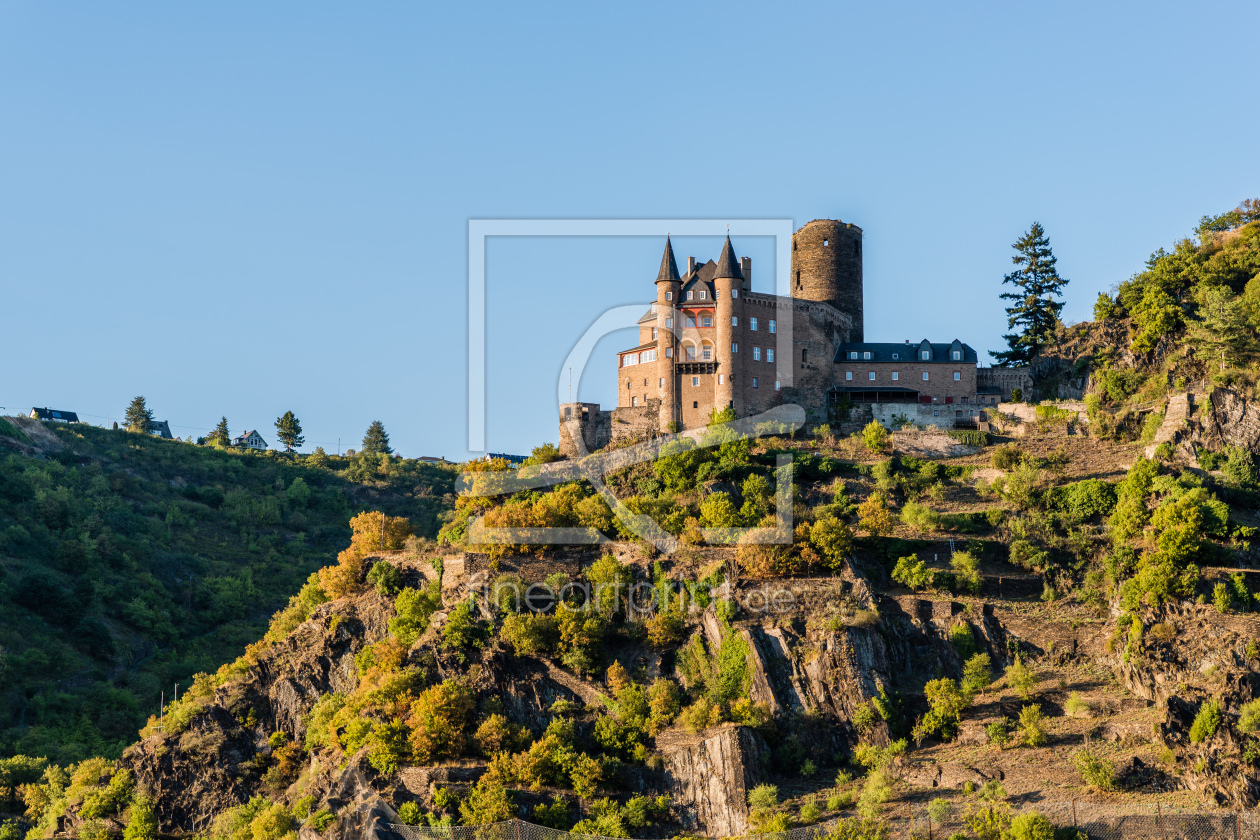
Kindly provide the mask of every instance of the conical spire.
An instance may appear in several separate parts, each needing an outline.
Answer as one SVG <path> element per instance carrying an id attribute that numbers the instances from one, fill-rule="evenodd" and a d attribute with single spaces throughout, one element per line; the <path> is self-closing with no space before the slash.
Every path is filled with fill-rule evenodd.
<path id="1" fill-rule="evenodd" d="M 726 239 L 720 256 L 717 262 L 713 279 L 744 279 L 742 273 L 739 262 L 736 258 L 728 235 Z"/>
<path id="2" fill-rule="evenodd" d="M 668 281 L 677 282 L 681 280 L 671 243 L 668 234 L 664 253 L 656 282 Z"/>

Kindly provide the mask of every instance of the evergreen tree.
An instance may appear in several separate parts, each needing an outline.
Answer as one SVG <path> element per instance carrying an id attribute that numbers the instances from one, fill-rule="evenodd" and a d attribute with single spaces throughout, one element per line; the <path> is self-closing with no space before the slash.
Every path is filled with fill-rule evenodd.
<path id="1" fill-rule="evenodd" d="M 131 401 L 126 411 L 124 419 L 126 427 L 129 431 L 147 434 L 150 430 L 153 422 L 153 412 L 147 408 L 144 396 L 138 396 Z"/>
<path id="2" fill-rule="evenodd" d="M 224 415 L 209 436 L 208 442 L 213 445 L 217 445 L 225 448 L 231 445 L 231 437 L 226 418 Z"/>
<path id="3" fill-rule="evenodd" d="M 389 436 L 380 420 L 375 420 L 370 425 L 362 441 L 361 454 L 389 454 L 393 452 L 389 442 Z"/>
<path id="4" fill-rule="evenodd" d="M 1059 323 L 1059 314 L 1065 303 L 1052 299 L 1063 296 L 1062 289 L 1069 281 L 1059 276 L 1055 268 L 1057 260 L 1053 255 L 1049 240 L 1041 224 L 1034 222 L 1028 232 L 1019 238 L 1013 246 L 1017 253 L 1012 259 L 1017 269 L 1004 277 L 1003 283 L 1015 286 L 1017 290 L 1000 294 L 1002 299 L 1011 301 L 1012 305 L 1006 309 L 1008 316 L 1008 327 L 1021 327 L 1019 332 L 1003 336 L 1010 347 L 1007 351 L 990 351 L 1000 366 L 1026 365 L 1050 339 Z"/>
<path id="5" fill-rule="evenodd" d="M 117 421 L 113 421 L 112 430 L 118 430 L 118 425 Z"/>
<path id="6" fill-rule="evenodd" d="M 1191 323 L 1189 331 L 1196 357 L 1208 362 L 1218 362 L 1222 372 L 1229 363 L 1238 363 L 1246 360 L 1254 354 L 1256 347 L 1256 337 L 1248 322 L 1240 299 L 1226 286 L 1211 286 L 1201 292 L 1199 313 L 1201 320 Z"/>
<path id="7" fill-rule="evenodd" d="M 296 447 L 301 447 L 304 442 L 300 423 L 292 411 L 288 411 L 274 423 L 278 437 L 285 447 L 286 452 L 290 452 Z"/>

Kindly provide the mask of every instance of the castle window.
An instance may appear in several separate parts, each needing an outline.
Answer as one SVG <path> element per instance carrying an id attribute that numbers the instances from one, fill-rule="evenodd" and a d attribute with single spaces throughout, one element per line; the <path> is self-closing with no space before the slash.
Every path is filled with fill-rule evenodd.
<path id="1" fill-rule="evenodd" d="M 685 327 L 693 328 L 696 326 L 695 319 L 693 315 L 689 314 L 685 316 Z"/>
<path id="2" fill-rule="evenodd" d="M 672 358 L 673 355 L 672 350 L 674 348 L 669 348 L 667 347 L 665 351 L 666 358 Z"/>
<path id="3" fill-rule="evenodd" d="M 720 385 L 724 384 L 724 382 L 725 378 L 723 374 L 719 374 L 719 380 L 718 384 Z"/>
<path id="4" fill-rule="evenodd" d="M 774 362 L 774 349 L 768 347 L 766 351 L 767 356 L 766 361 L 772 363 Z"/>
<path id="5" fill-rule="evenodd" d="M 689 345 L 685 345 L 685 357 L 687 361 L 694 361 L 696 357 L 696 351 L 693 345 L 687 344 Z"/>
<path id="6" fill-rule="evenodd" d="M 965 405 L 966 404 L 968 404 L 968 397 L 965 396 L 961 398 L 961 403 Z"/>
<path id="7" fill-rule="evenodd" d="M 572 406 L 565 406 L 565 418 L 570 419 L 572 415 Z"/>
<path id="8" fill-rule="evenodd" d="M 852 381 L 853 377 L 853 375 L 852 371 L 846 371 L 845 373 L 845 377 L 846 381 Z"/>
<path id="9" fill-rule="evenodd" d="M 705 290 L 701 290 L 700 292 L 699 290 L 699 299 L 703 300 L 706 299 L 706 292 Z"/>
<path id="10" fill-rule="evenodd" d="M 771 319 L 768 324 L 768 328 L 769 332 L 773 334 L 776 333 L 776 329 L 777 325 L 775 320 Z"/>
<path id="11" fill-rule="evenodd" d="M 961 352 L 956 350 L 951 352 L 951 358 L 954 360 L 961 360 Z"/>
<path id="12" fill-rule="evenodd" d="M 687 294 L 687 300 L 692 300 L 693 298 L 694 292 L 692 291 L 688 291 Z"/>
<path id="13" fill-rule="evenodd" d="M 757 331 L 758 327 L 758 319 L 755 317 L 750 317 L 750 330 Z"/>
<path id="14" fill-rule="evenodd" d="M 895 360 L 899 360 L 899 354 L 897 353 L 893 353 L 892 355 L 892 359 Z"/>
<path id="15" fill-rule="evenodd" d="M 961 377 L 961 373 L 958 371 L 953 372 L 953 377 L 954 381 L 960 381 Z"/>
<path id="16" fill-rule="evenodd" d="M 922 373 L 922 377 L 923 381 L 929 381 L 929 372 L 925 371 Z"/>
<path id="17" fill-rule="evenodd" d="M 761 361 L 761 347 L 753 347 L 753 357 L 754 361 Z"/>
<path id="18" fill-rule="evenodd" d="M 781 390 L 780 389 L 780 381 L 776 379 L 774 389 L 777 391 Z"/>
<path id="19" fill-rule="evenodd" d="M 758 378 L 753 376 L 752 381 L 752 386 L 754 389 L 758 388 Z"/>
<path id="20" fill-rule="evenodd" d="M 632 397 L 631 403 L 632 407 L 637 407 L 637 397 Z"/>
<path id="21" fill-rule="evenodd" d="M 656 341 L 658 337 L 658 328 L 651 328 L 651 338 Z"/>
<path id="22" fill-rule="evenodd" d="M 899 380 L 899 373 L 898 371 L 895 371 L 891 372 L 891 378 L 894 382 Z"/>
<path id="23" fill-rule="evenodd" d="M 869 360 L 873 357 L 870 351 L 867 351 L 863 352 L 863 359 L 865 360 Z"/>
<path id="24" fill-rule="evenodd" d="M 732 316 L 731 319 L 731 326 L 736 327 L 738 326 L 738 316 Z"/>
<path id="25" fill-rule="evenodd" d="M 702 348 L 702 356 L 703 360 L 708 361 L 712 359 L 712 345 L 708 344 L 704 344 Z"/>
<path id="26" fill-rule="evenodd" d="M 808 362 L 807 361 L 807 349 L 802 349 L 802 355 L 801 359 L 802 363 Z"/>
<path id="27" fill-rule="evenodd" d="M 934 416 L 939 416 L 939 410 L 935 409 L 934 408 L 933 415 Z"/>
<path id="28" fill-rule="evenodd" d="M 664 388 L 664 379 L 663 377 L 659 379 L 659 382 L 658 387 Z"/>
<path id="29" fill-rule="evenodd" d="M 733 353 L 737 353 L 738 351 L 738 344 L 733 342 L 731 346 L 731 352 Z"/>
<path id="30" fill-rule="evenodd" d="M 667 291 L 666 294 L 666 300 L 668 301 L 672 301 L 673 297 L 672 296 L 672 292 Z"/>
<path id="31" fill-rule="evenodd" d="M 829 241 L 830 240 L 824 239 L 823 241 L 823 245 L 824 247 L 828 247 Z"/>
<path id="32" fill-rule="evenodd" d="M 668 329 L 672 329 L 673 325 L 673 319 L 668 317 L 665 320 L 665 327 Z"/>
<path id="33" fill-rule="evenodd" d="M 693 375 L 692 380 L 692 386 L 694 387 L 699 386 L 699 377 Z"/>
<path id="34" fill-rule="evenodd" d="M 693 401 L 693 409 L 698 408 L 698 401 Z"/>
<path id="35" fill-rule="evenodd" d="M 738 298 L 738 290 L 736 289 L 732 289 L 731 293 L 731 297 L 734 298 Z"/>
<path id="36" fill-rule="evenodd" d="M 631 381 L 629 380 L 626 381 L 627 389 L 629 390 L 631 387 Z"/>
<path id="37" fill-rule="evenodd" d="M 648 379 L 644 377 L 643 384 L 646 387 L 648 384 Z"/>
<path id="38" fill-rule="evenodd" d="M 868 380 L 870 381 L 874 381 L 876 377 L 876 376 L 875 372 L 871 371 L 873 372 L 868 372 Z"/>
<path id="39" fill-rule="evenodd" d="M 712 327 L 712 321 L 711 317 L 706 315 L 702 320 L 702 327 Z"/>
<path id="40" fill-rule="evenodd" d="M 854 360 L 858 359 L 858 353 L 855 351 L 850 351 L 849 355 L 849 359 Z"/>
<path id="41" fill-rule="evenodd" d="M 926 360 L 924 361 L 930 360 L 930 351 L 926 350 L 920 351 L 920 356 L 921 360 Z"/>

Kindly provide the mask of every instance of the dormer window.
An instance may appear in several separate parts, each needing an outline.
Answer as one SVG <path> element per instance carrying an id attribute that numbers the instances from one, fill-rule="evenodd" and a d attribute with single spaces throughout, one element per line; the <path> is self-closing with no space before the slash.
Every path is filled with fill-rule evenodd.
<path id="1" fill-rule="evenodd" d="M 693 298 L 694 292 L 692 291 L 688 291 L 687 294 L 687 300 L 692 300 Z"/>
<path id="2" fill-rule="evenodd" d="M 930 360 L 930 355 L 931 357 L 930 351 L 926 350 L 922 350 L 920 353 L 920 359 L 925 361 Z"/>
<path id="3" fill-rule="evenodd" d="M 892 359 L 895 360 L 899 360 L 899 354 L 897 353 L 893 353 L 892 355 Z"/>
<path id="4" fill-rule="evenodd" d="M 706 299 L 706 292 L 705 290 L 701 290 L 700 292 L 699 290 L 699 299 L 703 300 Z"/>
<path id="5" fill-rule="evenodd" d="M 858 353 L 855 351 L 850 351 L 849 354 L 849 359 L 854 360 L 858 359 Z"/>
<path id="6" fill-rule="evenodd" d="M 864 351 L 863 354 L 863 359 L 865 360 L 869 360 L 873 357 L 872 356 L 870 351 Z"/>
<path id="7" fill-rule="evenodd" d="M 956 361 L 961 359 L 961 351 L 955 350 L 951 352 L 951 356 L 952 360 L 956 360 Z"/>

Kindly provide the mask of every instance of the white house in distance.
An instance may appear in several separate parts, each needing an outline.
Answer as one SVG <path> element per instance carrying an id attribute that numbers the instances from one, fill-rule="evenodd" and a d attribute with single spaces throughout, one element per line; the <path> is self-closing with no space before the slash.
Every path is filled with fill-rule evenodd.
<path id="1" fill-rule="evenodd" d="M 237 447 L 248 448 L 258 450 L 266 450 L 268 446 L 267 442 L 261 437 L 257 431 L 252 430 L 244 433 L 232 440 L 232 446 Z"/>

